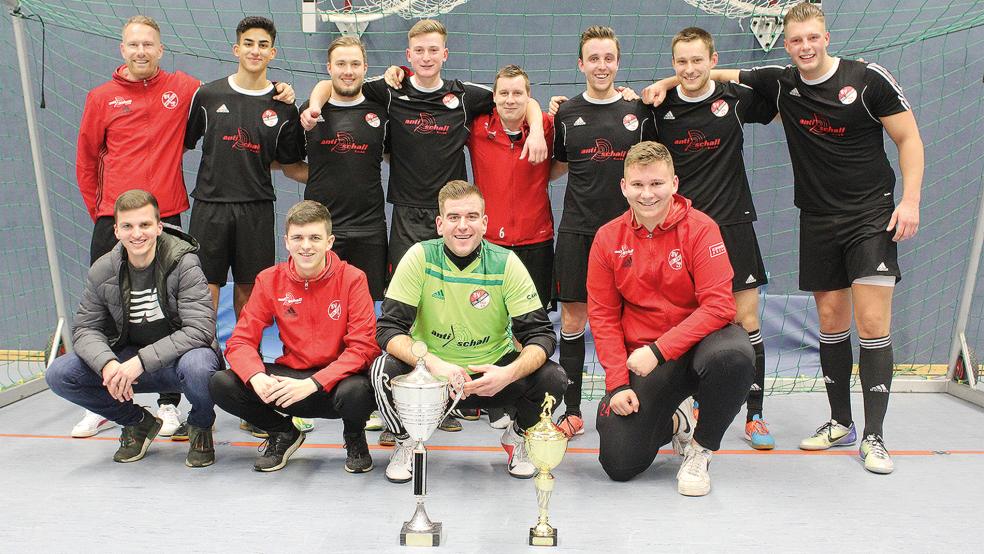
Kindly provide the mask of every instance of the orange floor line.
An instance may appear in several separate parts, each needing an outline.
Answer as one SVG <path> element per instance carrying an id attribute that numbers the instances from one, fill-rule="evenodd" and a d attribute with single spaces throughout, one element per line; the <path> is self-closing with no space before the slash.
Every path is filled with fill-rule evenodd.
<path id="1" fill-rule="evenodd" d="M 857 450 L 852 448 L 819 451 L 785 450 L 759 451 L 750 449 L 746 450 L 718 450 L 715 455 L 748 455 L 757 456 L 761 455 L 806 456 L 857 456 Z M 984 455 L 984 450 L 889 450 L 893 456 L 969 455 L 974 456 Z M 27 439 L 57 439 L 75 441 L 118 441 L 118 437 L 110 436 L 79 439 L 63 435 L 51 435 L 0 433 L 0 438 Z M 500 452 L 502 447 L 497 446 L 441 445 L 427 445 L 428 450 L 435 451 L 479 452 Z M 344 445 L 337 443 L 306 443 L 301 448 L 313 449 L 343 449 Z M 257 447 L 263 443 L 259 441 L 227 441 L 217 440 L 218 444 L 240 447 Z M 583 454 L 598 455 L 599 448 L 590 448 L 568 447 L 567 454 Z M 373 450 L 389 450 L 393 448 L 373 444 L 368 447 Z M 659 455 L 669 455 L 674 452 L 670 449 L 661 449 Z M 154 442 L 163 443 L 177 442 L 159 438 Z"/>

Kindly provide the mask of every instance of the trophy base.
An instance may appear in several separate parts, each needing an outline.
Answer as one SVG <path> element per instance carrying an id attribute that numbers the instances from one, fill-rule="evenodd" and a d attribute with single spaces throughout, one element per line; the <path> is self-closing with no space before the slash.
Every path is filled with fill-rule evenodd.
<path id="1" fill-rule="evenodd" d="M 406 522 L 400 534 L 400 546 L 411 546 L 434 547 L 440 546 L 442 533 L 442 523 L 437 522 L 433 523 L 431 529 L 424 531 L 407 529 L 409 522 Z"/>
<path id="2" fill-rule="evenodd" d="M 540 535 L 536 533 L 535 527 L 530 529 L 529 538 L 529 546 L 557 546 L 557 532 L 556 528 L 551 528 L 549 534 L 545 535 Z"/>

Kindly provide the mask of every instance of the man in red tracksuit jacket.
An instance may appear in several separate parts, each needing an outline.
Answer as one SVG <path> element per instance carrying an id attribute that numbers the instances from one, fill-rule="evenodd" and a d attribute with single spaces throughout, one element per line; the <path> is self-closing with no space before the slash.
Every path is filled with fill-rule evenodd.
<path id="1" fill-rule="evenodd" d="M 216 405 L 270 434 L 265 450 L 254 465 L 254 470 L 267 472 L 281 469 L 304 440 L 304 435 L 294 427 L 290 417 L 342 419 L 347 456 L 345 470 L 351 473 L 365 473 L 373 468 L 363 427 L 376 404 L 367 374 L 369 365 L 381 353 L 375 339 L 375 314 L 366 276 L 361 270 L 341 260 L 330 249 L 334 239 L 328 209 L 315 201 L 303 201 L 288 210 L 285 241 L 291 259 L 265 270 L 257 276 L 254 291 L 245 307 L 227 344 L 226 357 L 231 368 L 215 374 L 209 385 Z M 276 321 L 284 353 L 273 363 L 264 363 L 258 351 L 264 330 Z"/>
<path id="2" fill-rule="evenodd" d="M 676 451 L 685 457 L 677 476 L 679 493 L 690 496 L 703 496 L 711 490 L 708 469 L 712 451 L 719 449 L 724 432 L 742 407 L 753 379 L 754 355 L 747 333 L 732 323 L 737 311 L 731 289 L 733 273 L 719 229 L 711 218 L 692 207 L 689 200 L 676 194 L 678 183 L 669 151 L 662 145 L 648 140 L 632 147 L 626 155 L 621 189 L 631 209 L 599 229 L 590 251 L 587 280 L 589 317 L 598 355 L 606 374 L 606 395 L 600 402 L 596 425 L 601 439 L 599 460 L 611 479 L 624 482 L 650 467 L 660 447 L 672 440 Z M 686 397 L 700 394 L 700 423 L 693 422 L 692 403 L 676 408 Z"/>
<path id="3" fill-rule="evenodd" d="M 521 155 L 530 130 L 526 120 L 526 111 L 530 98 L 529 77 L 523 69 L 515 65 L 506 65 L 497 73 L 493 86 L 493 98 L 496 108 L 491 113 L 478 115 L 474 118 L 467 144 L 475 183 L 485 199 L 488 218 L 487 240 L 515 252 L 529 272 L 545 308 L 550 309 L 552 294 L 554 249 L 553 245 L 554 229 L 548 187 L 551 176 L 551 163 L 532 164 Z M 554 138 L 553 117 L 543 113 L 543 129 L 548 151 L 552 151 Z"/>

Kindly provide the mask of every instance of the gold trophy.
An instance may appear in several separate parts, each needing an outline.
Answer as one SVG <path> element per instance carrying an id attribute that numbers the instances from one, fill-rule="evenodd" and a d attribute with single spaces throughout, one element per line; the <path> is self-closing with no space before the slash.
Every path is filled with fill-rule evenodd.
<path id="1" fill-rule="evenodd" d="M 526 431 L 526 447 L 531 460 L 539 471 L 534 480 L 539 511 L 538 523 L 529 531 L 529 546 L 557 546 L 557 530 L 548 523 L 548 505 L 554 486 L 554 476 L 549 472 L 561 462 L 566 452 L 568 439 L 551 421 L 551 415 L 556 399 L 549 394 L 545 394 L 540 419 L 538 423 Z"/>

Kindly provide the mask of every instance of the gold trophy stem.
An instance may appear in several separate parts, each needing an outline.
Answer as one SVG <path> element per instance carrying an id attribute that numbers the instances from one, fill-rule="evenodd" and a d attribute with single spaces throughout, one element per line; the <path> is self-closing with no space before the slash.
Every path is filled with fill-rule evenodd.
<path id="1" fill-rule="evenodd" d="M 557 536 L 556 531 L 548 522 L 548 507 L 550 498 L 554 488 L 554 478 L 551 473 L 542 471 L 534 478 L 535 489 L 536 488 L 539 513 L 537 525 L 530 530 L 529 544 L 533 546 L 557 546 Z"/>

